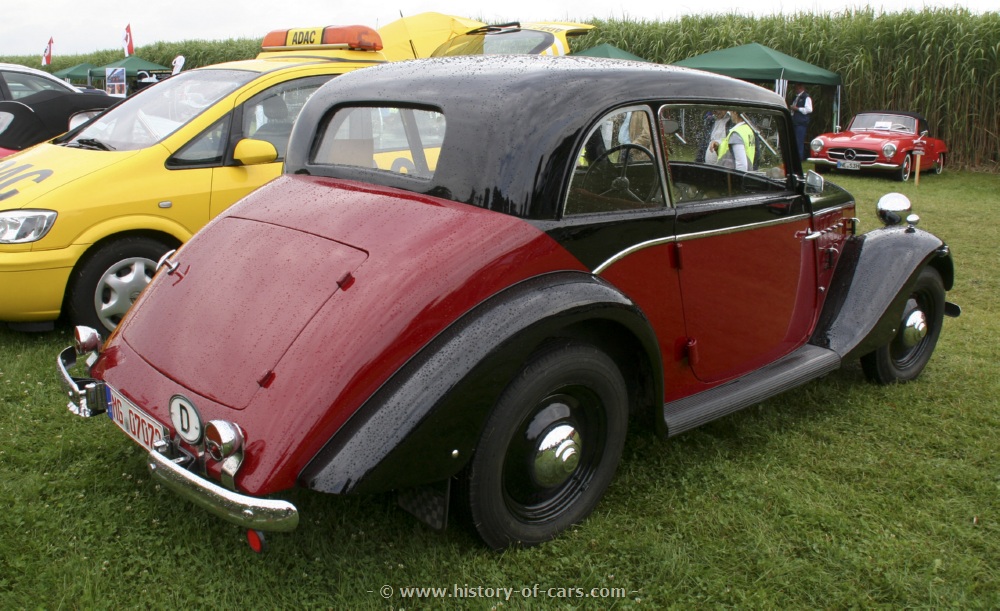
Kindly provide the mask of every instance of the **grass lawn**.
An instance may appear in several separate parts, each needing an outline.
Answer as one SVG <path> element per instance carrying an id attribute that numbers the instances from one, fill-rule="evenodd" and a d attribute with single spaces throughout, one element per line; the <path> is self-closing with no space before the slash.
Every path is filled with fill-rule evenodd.
<path id="1" fill-rule="evenodd" d="M 0 608 L 315 608 L 537 607 L 814 608 L 887 607 L 1000 608 L 1000 407 L 1000 309 L 995 302 L 1000 289 L 1000 175 L 948 172 L 903 185 L 879 177 L 826 176 L 856 194 L 862 231 L 878 227 L 873 208 L 879 195 L 895 189 L 909 195 L 924 227 L 948 241 L 956 259 L 957 282 L 948 298 L 964 307 L 961 319 L 948 319 L 936 352 L 923 376 L 914 383 L 889 388 L 867 384 L 857 364 L 777 398 L 666 442 L 643 430 L 632 431 L 618 476 L 593 516 L 555 541 L 532 549 L 492 553 L 458 523 L 444 533 L 432 532 L 396 506 L 392 496 L 338 498 L 304 491 L 289 493 L 304 517 L 296 532 L 270 536 L 271 552 L 259 557 L 247 550 L 241 529 L 211 517 L 150 482 L 141 451 L 106 419 L 82 420 L 66 412 L 54 365 L 58 351 L 71 342 L 68 327 L 39 335 L 0 330 Z M 401 587 L 443 588 L 450 598 L 404 598 Z"/>

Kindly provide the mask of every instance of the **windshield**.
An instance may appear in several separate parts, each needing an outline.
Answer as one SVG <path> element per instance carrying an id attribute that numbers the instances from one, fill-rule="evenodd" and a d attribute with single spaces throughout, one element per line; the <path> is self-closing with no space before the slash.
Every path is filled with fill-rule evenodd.
<path id="1" fill-rule="evenodd" d="M 62 142 L 63 145 L 124 151 L 142 149 L 161 141 L 227 95 L 254 78 L 259 73 L 239 70 L 195 70 L 179 74 L 153 86 L 147 88 L 120 103 Z"/>
<path id="2" fill-rule="evenodd" d="M 851 131 L 865 131 L 872 130 L 895 131 L 903 132 L 912 134 L 916 133 L 916 119 L 910 116 L 884 113 L 864 113 L 856 116 L 852 122 L 850 128 Z"/>
<path id="3" fill-rule="evenodd" d="M 537 54 L 552 46 L 555 39 L 551 33 L 534 30 L 513 29 L 483 33 L 468 34 L 454 38 L 439 47 L 432 53 L 432 57 L 465 55 Z"/>

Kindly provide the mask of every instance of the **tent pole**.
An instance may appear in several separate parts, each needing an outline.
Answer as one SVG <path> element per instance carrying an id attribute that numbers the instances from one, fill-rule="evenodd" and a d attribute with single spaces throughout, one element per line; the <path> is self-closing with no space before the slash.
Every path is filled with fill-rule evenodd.
<path id="1" fill-rule="evenodd" d="M 840 114 L 841 96 L 841 92 L 842 86 L 838 85 L 836 89 L 836 96 L 834 106 L 834 131 L 839 133 L 840 129 Z"/>

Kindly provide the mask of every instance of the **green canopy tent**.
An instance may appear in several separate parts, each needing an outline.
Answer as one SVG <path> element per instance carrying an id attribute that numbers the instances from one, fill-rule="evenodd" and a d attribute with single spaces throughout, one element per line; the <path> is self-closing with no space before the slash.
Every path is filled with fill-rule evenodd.
<path id="1" fill-rule="evenodd" d="M 133 55 L 111 63 L 106 65 L 90 69 L 89 73 L 92 78 L 104 79 L 106 74 L 106 69 L 117 68 L 125 68 L 126 72 L 126 77 L 136 77 L 139 71 L 168 71 L 172 70 L 168 67 L 145 60 Z"/>
<path id="2" fill-rule="evenodd" d="M 774 81 L 776 92 L 783 97 L 787 96 L 788 82 L 796 82 L 837 87 L 833 106 L 834 126 L 839 126 L 840 105 L 842 81 L 838 74 L 813 65 L 757 43 L 715 51 L 678 61 L 674 65 L 697 69 L 751 81 Z"/>
<path id="3" fill-rule="evenodd" d="M 572 55 L 594 57 L 599 57 L 647 62 L 648 60 L 621 49 L 613 45 L 607 43 L 603 43 L 593 47 L 577 52 L 572 53 Z"/>
<path id="4" fill-rule="evenodd" d="M 54 76 L 63 79 L 67 79 L 71 81 L 85 81 L 89 86 L 91 82 L 90 77 L 90 70 L 96 67 L 96 65 L 86 62 L 65 69 L 54 72 Z"/>

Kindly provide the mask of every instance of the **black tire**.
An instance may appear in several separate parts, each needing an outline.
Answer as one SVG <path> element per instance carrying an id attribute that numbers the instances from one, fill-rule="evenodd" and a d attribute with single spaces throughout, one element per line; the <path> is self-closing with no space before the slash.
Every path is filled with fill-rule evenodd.
<path id="1" fill-rule="evenodd" d="M 530 546 L 549 540 L 590 515 L 612 480 L 623 449 L 628 423 L 628 394 L 624 379 L 612 359 L 595 347 L 586 344 L 566 343 L 546 348 L 531 359 L 505 389 L 490 414 L 471 461 L 458 485 L 459 498 L 482 539 L 496 550 L 515 544 Z"/>
<path id="2" fill-rule="evenodd" d="M 895 173 L 896 180 L 902 182 L 907 182 L 911 174 L 912 168 L 912 154 L 907 153 L 900 168 Z"/>
<path id="3" fill-rule="evenodd" d="M 945 153 L 939 153 L 935 164 L 934 171 L 935 175 L 939 175 L 943 173 L 945 165 Z"/>
<path id="4" fill-rule="evenodd" d="M 888 384 L 910 381 L 918 377 L 930 359 L 941 332 L 945 305 L 945 290 L 940 275 L 934 268 L 927 266 L 922 270 L 905 306 L 898 332 L 890 342 L 861 358 L 862 367 L 869 380 L 882 384 Z"/>
<path id="5" fill-rule="evenodd" d="M 113 330 L 142 290 L 152 277 L 157 261 L 172 247 L 159 241 L 143 237 L 134 236 L 119 239 L 102 246 L 79 265 L 70 278 L 67 300 L 70 321 L 75 325 L 89 326 L 104 334 Z"/>
<path id="6" fill-rule="evenodd" d="M 815 163 L 813 170 L 818 174 L 824 175 L 828 173 L 831 168 L 825 164 L 819 163 Z"/>

